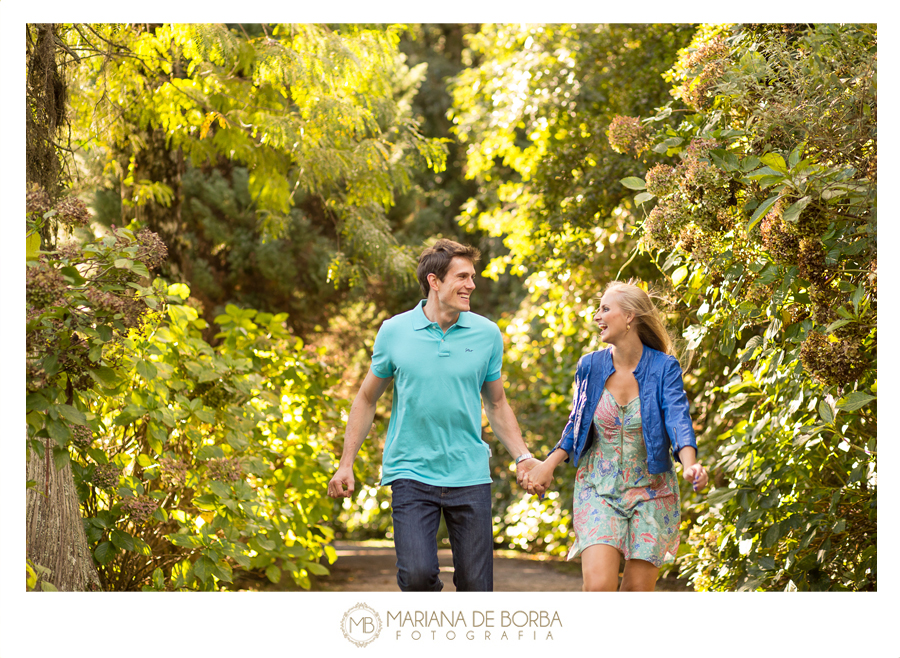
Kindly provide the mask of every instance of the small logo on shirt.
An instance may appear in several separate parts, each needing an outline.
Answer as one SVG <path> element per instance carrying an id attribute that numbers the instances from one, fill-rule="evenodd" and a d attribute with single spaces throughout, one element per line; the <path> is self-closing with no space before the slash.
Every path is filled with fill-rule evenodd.
<path id="1" fill-rule="evenodd" d="M 468 348 L 466 348 L 465 351 L 468 352 L 472 352 L 474 351 Z"/>

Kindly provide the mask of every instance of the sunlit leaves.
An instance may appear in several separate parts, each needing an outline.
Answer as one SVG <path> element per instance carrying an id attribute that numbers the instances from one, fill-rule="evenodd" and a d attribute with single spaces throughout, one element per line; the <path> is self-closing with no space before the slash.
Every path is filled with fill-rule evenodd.
<path id="1" fill-rule="evenodd" d="M 396 79 L 410 76 L 397 51 L 398 29 L 392 26 L 378 29 L 348 25 L 336 30 L 312 24 L 225 27 L 221 24 L 167 24 L 151 29 L 110 25 L 74 26 L 65 33 L 72 51 L 91 52 L 104 42 L 117 45 L 117 57 L 85 57 L 74 70 L 78 83 L 72 98 L 76 119 L 74 125 L 86 147 L 109 154 L 107 171 L 133 189 L 129 202 L 139 206 L 150 202 L 168 205 L 172 190 L 157 182 L 132 180 L 136 153 L 148 146 L 140 131 L 163 130 L 168 148 L 180 149 L 195 167 L 205 167 L 223 157 L 248 168 L 250 197 L 258 210 L 259 227 L 267 240 L 284 235 L 299 193 L 323 197 L 349 246 L 347 265 L 335 272 L 335 280 L 359 280 L 358 267 L 388 268 L 385 274 L 406 276 L 410 262 L 382 256 L 383 251 L 397 250 L 396 239 L 381 226 L 386 211 L 394 204 L 394 194 L 408 189 L 411 167 L 426 166 L 440 172 L 444 167 L 446 149 L 440 140 L 423 138 L 410 114 L 409 107 L 394 96 Z M 353 214 L 379 229 L 363 242 L 353 232 Z M 116 153 L 124 153 L 130 160 L 128 172 L 122 170 Z M 416 85 L 415 75 L 406 83 Z"/>
<path id="2" fill-rule="evenodd" d="M 286 317 L 228 305 L 217 319 L 221 329 L 216 349 L 202 338 L 196 309 L 179 303 L 191 293 L 182 283 L 170 286 L 165 326 L 161 316 L 128 336 L 116 367 L 108 369 L 115 382 L 128 382 L 102 394 L 86 394 L 86 412 L 62 404 L 55 413 L 70 422 L 92 419 L 98 437 L 90 450 L 75 455 L 74 473 L 89 518 L 85 532 L 109 589 L 219 589 L 234 581 L 233 568 L 271 574 L 281 568 L 303 587 L 311 586 L 310 574 L 326 573 L 317 563 L 334 534 L 308 528 L 329 518 L 333 506 L 320 494 L 332 465 L 319 459 L 333 437 L 340 417 L 326 391 L 335 381 L 315 355 L 311 357 L 283 326 Z M 111 489 L 94 474 L 101 468 L 111 469 L 116 481 Z M 162 566 L 151 571 L 136 570 L 135 554 Z M 30 397 L 33 410 L 48 404 L 37 392 Z M 173 555 L 185 557 L 177 563 L 164 556 Z M 168 540 L 160 546 L 159 532 Z"/>

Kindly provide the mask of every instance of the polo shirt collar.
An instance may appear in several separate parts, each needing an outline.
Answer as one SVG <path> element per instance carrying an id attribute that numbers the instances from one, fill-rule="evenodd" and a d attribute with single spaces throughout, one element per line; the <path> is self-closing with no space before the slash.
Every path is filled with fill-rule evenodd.
<path id="1" fill-rule="evenodd" d="M 413 326 L 414 330 L 421 330 L 433 324 L 424 313 L 424 307 L 427 301 L 422 299 L 413 310 Z M 460 312 L 457 322 L 452 326 L 458 326 L 464 328 L 469 328 L 471 324 L 470 312 Z"/>

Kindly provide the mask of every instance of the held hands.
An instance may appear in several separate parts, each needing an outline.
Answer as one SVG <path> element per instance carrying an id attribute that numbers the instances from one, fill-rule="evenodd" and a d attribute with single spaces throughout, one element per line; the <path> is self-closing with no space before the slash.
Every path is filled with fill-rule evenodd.
<path id="1" fill-rule="evenodd" d="M 527 472 L 519 483 L 530 494 L 542 496 L 548 490 L 553 479 L 553 475 L 554 467 L 542 461 L 532 460 L 535 462 L 533 467 Z"/>
<path id="2" fill-rule="evenodd" d="M 542 463 L 541 461 L 533 457 L 520 462 L 516 465 L 517 479 L 517 483 L 524 488 L 525 485 L 523 484 L 525 476 L 536 466 Z"/>
<path id="3" fill-rule="evenodd" d="M 355 488 L 355 479 L 352 471 L 352 467 L 339 467 L 328 485 L 327 492 L 328 496 L 334 498 L 344 498 L 352 496 Z"/>

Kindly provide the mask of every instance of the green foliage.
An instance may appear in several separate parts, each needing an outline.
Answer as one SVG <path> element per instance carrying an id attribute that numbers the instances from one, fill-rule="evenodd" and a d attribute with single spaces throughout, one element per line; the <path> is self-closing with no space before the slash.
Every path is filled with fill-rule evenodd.
<path id="1" fill-rule="evenodd" d="M 309 197 L 317 198 L 319 222 L 330 227 L 336 241 L 327 275 L 330 283 L 362 283 L 370 271 L 409 278 L 413 258 L 392 236 L 384 213 L 393 205 L 395 192 L 409 189 L 411 168 L 424 165 L 440 172 L 444 166 L 445 151 L 440 141 L 422 138 L 408 112 L 408 103 L 396 96 L 395 84 L 405 76 L 414 89 L 415 76 L 405 69 L 397 50 L 399 28 L 373 29 L 343 26 L 337 32 L 320 25 L 269 25 L 244 27 L 214 24 L 164 25 L 149 29 L 139 26 L 71 25 L 65 35 L 70 52 L 83 55 L 74 71 L 78 91 L 72 95 L 76 131 L 89 148 L 89 157 L 121 190 L 125 217 L 140 215 L 139 209 L 151 203 L 161 206 L 181 203 L 176 181 L 154 178 L 144 162 L 162 148 L 151 136 L 155 131 L 164 135 L 165 151 L 179 153 L 195 168 L 215 167 L 225 160 L 246 167 L 248 189 L 263 240 L 285 236 L 291 226 L 290 211 Z"/>
<path id="2" fill-rule="evenodd" d="M 69 244 L 52 251 L 30 251 L 26 266 L 26 414 L 29 447 L 41 458 L 49 449 L 58 468 L 68 459 L 68 447 L 72 444 L 89 444 L 91 440 L 90 424 L 81 394 L 97 385 L 114 387 L 119 381 L 116 362 L 109 349 L 140 323 L 144 314 L 162 303 L 160 288 L 149 281 L 149 271 L 165 257 L 165 250 L 154 234 L 147 231 L 135 233 L 128 229 L 118 229 L 112 234 L 81 246 Z M 40 234 L 43 223 L 51 217 L 67 222 L 76 221 L 85 207 L 68 197 L 47 211 L 49 200 L 39 188 L 29 193 L 27 225 L 30 235 Z M 67 216 L 67 208 L 79 212 Z"/>
<path id="3" fill-rule="evenodd" d="M 685 558 L 686 571 L 699 589 L 874 589 L 876 580 L 876 336 L 876 268 L 875 29 L 869 25 L 749 26 L 701 30 L 668 75 L 678 85 L 672 93 L 695 110 L 675 123 L 671 105 L 644 121 L 654 152 L 676 157 L 674 166 L 660 164 L 646 172 L 646 189 L 635 203 L 655 202 L 642 225 L 643 242 L 696 320 L 684 333 L 691 347 L 710 354 L 694 374 L 704 385 L 693 402 L 706 427 L 702 438 L 717 451 L 718 488 L 693 509 L 701 514 L 691 531 L 692 551 Z"/>
<path id="4" fill-rule="evenodd" d="M 214 347 L 200 336 L 207 324 L 185 301 L 191 293 L 186 285 L 150 281 L 149 271 L 165 257 L 165 248 L 153 233 L 122 228 L 95 241 L 39 253 L 27 262 L 27 413 L 29 458 L 51 458 L 58 468 L 70 461 L 81 504 L 88 542 L 106 590 L 163 589 L 218 589 L 234 582 L 236 569 L 278 580 L 283 570 L 301 587 L 310 587 L 310 575 L 327 573 L 320 559 L 335 560 L 329 521 L 333 506 L 321 496 L 333 464 L 328 448 L 340 423 L 342 405 L 327 392 L 336 382 L 318 352 L 306 347 L 285 328 L 286 314 L 272 315 L 229 305 L 216 321 L 220 328 Z M 36 190 L 29 195 L 28 225 L 35 234 L 50 215 L 66 220 L 84 208 L 66 199 L 47 211 L 48 198 Z M 30 587 L 35 587 L 43 567 L 27 565 Z"/>
<path id="5" fill-rule="evenodd" d="M 340 417 L 341 404 L 331 399 L 326 391 L 334 382 L 319 357 L 285 330 L 285 314 L 273 315 L 230 305 L 216 320 L 220 328 L 215 348 L 200 337 L 206 324 L 192 307 L 181 304 L 190 292 L 185 285 L 170 285 L 167 310 L 122 341 L 118 385 L 84 395 L 96 438 L 91 448 L 77 453 L 75 477 L 85 512 L 85 528 L 106 589 L 219 589 L 239 577 L 237 571 L 252 572 L 278 582 L 283 571 L 302 587 L 310 588 L 310 575 L 328 573 L 318 560 L 337 557 L 329 544 L 334 534 L 326 524 L 332 508 L 322 495 L 332 464 L 327 448 Z"/>

